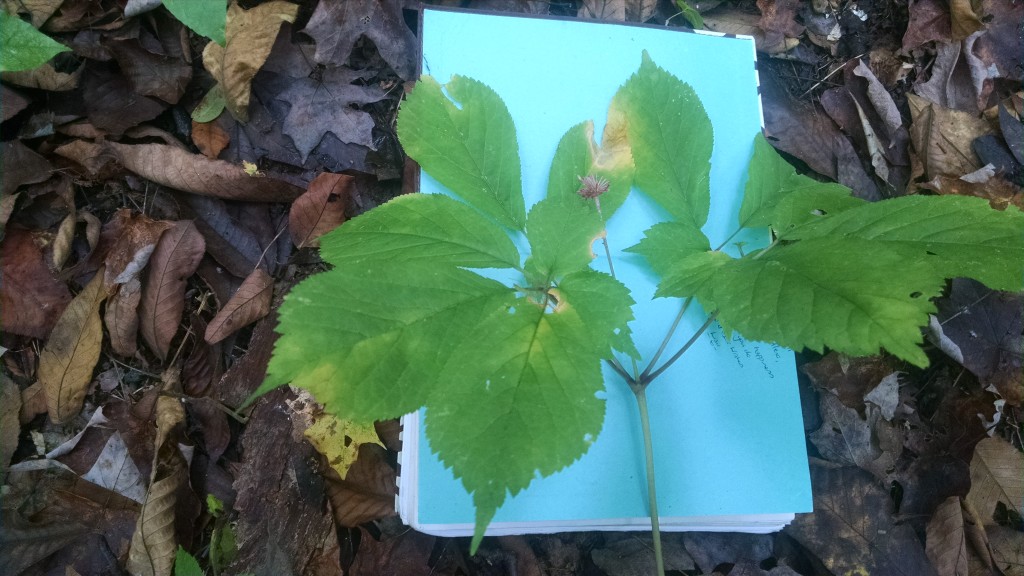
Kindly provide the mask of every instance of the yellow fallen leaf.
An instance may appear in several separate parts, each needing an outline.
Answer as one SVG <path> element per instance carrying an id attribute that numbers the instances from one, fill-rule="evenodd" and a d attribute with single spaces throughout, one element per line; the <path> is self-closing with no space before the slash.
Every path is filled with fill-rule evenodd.
<path id="1" fill-rule="evenodd" d="M 221 86 L 226 97 L 226 105 L 233 116 L 244 123 L 248 118 L 247 112 L 251 91 L 251 81 L 268 58 L 282 22 L 294 22 L 298 9 L 297 5 L 280 1 L 271 1 L 257 6 L 249 10 L 244 10 L 234 3 L 228 9 L 225 32 L 226 44 L 221 46 L 214 42 L 208 43 L 203 53 L 203 62 L 205 67 Z"/>
<path id="2" fill-rule="evenodd" d="M 365 443 L 380 444 L 373 424 L 358 424 L 345 420 L 339 419 L 328 413 L 321 413 L 314 417 L 313 425 L 305 430 L 304 434 L 317 451 L 324 455 L 330 465 L 338 474 L 343 479 L 347 476 L 349 469 L 357 457 L 359 446 Z"/>
<path id="3" fill-rule="evenodd" d="M 73 299 L 57 321 L 40 355 L 38 374 L 38 379 L 46 394 L 47 406 L 50 417 L 55 423 L 60 423 L 78 414 L 83 406 L 84 398 L 100 355 L 102 343 L 102 323 L 99 311 L 100 305 L 107 296 L 103 281 L 104 272 L 102 267 L 81 293 Z"/>

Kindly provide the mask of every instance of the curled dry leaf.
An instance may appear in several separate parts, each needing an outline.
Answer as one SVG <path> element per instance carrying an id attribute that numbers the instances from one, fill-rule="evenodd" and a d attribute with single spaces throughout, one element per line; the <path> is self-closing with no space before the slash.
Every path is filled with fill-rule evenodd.
<path id="1" fill-rule="evenodd" d="M 185 303 L 184 296 L 187 280 L 196 270 L 205 251 L 205 241 L 191 221 L 178 221 L 163 233 L 150 260 L 149 271 L 143 287 L 140 308 L 140 325 L 143 337 L 152 350 L 162 359 L 166 358 L 172 340 L 178 329 Z"/>
<path id="2" fill-rule="evenodd" d="M 233 3 L 228 10 L 225 32 L 226 44 L 221 46 L 214 42 L 208 43 L 203 53 L 203 65 L 219 83 L 224 91 L 229 111 L 240 121 L 247 121 L 252 80 L 269 55 L 282 22 L 294 22 L 298 9 L 297 5 L 275 0 L 257 6 L 248 11 Z"/>
<path id="3" fill-rule="evenodd" d="M 955 496 L 950 496 L 938 507 L 927 525 L 926 536 L 926 554 L 940 576 L 968 576 L 968 565 L 967 542 L 964 529 L 964 521 L 959 498 Z"/>
<path id="4" fill-rule="evenodd" d="M 54 238 L 52 246 L 52 259 L 54 267 L 60 271 L 70 254 L 74 237 L 76 225 L 76 216 L 73 210 L 62 221 Z"/>
<path id="5" fill-rule="evenodd" d="M 0 324 L 5 331 L 41 339 L 46 338 L 71 299 L 71 295 L 66 286 L 57 280 L 45 262 L 44 257 L 29 231 L 8 227 L 0 245 L 0 271 L 4 280 L 0 283 Z"/>
<path id="6" fill-rule="evenodd" d="M 343 526 L 354 527 L 367 522 L 394 515 L 395 511 L 394 504 L 397 491 L 395 470 L 387 463 L 387 451 L 378 444 L 365 443 L 360 445 L 357 458 L 348 471 L 343 481 L 332 466 L 326 476 L 325 488 L 333 510 L 336 522 Z"/>
<path id="7" fill-rule="evenodd" d="M 310 246 L 319 247 L 319 237 L 333 229 L 345 221 L 345 212 L 354 182 L 354 177 L 342 174 L 322 173 L 311 182 L 306 192 L 292 204 L 289 214 L 289 230 L 296 246 L 300 248 Z"/>
<path id="8" fill-rule="evenodd" d="M 156 448 L 149 488 L 132 537 L 128 560 L 128 569 L 131 573 L 146 576 L 170 576 L 174 562 L 177 545 L 175 533 L 175 507 L 178 489 L 188 480 L 188 465 L 177 444 L 176 429 L 184 422 L 185 412 L 178 399 L 162 395 L 157 401 L 157 431 Z"/>
<path id="9" fill-rule="evenodd" d="M 205 332 L 205 340 L 211 344 L 219 342 L 236 331 L 264 317 L 269 313 L 272 301 L 274 280 L 263 268 L 256 268 L 243 282 L 239 289 L 210 322 Z"/>
<path id="10" fill-rule="evenodd" d="M 105 258 L 106 269 L 105 282 L 109 288 L 119 284 L 125 284 L 139 277 L 141 272 L 146 266 L 162 233 L 171 226 L 171 222 L 154 220 L 142 214 L 133 214 L 127 209 L 122 209 L 115 214 L 112 229 L 117 231 L 117 238 Z"/>
<path id="11" fill-rule="evenodd" d="M 137 336 L 139 324 L 138 309 L 141 298 L 141 282 L 138 278 L 134 278 L 118 286 L 115 293 L 109 298 L 105 308 L 104 321 L 110 337 L 111 347 L 116 354 L 126 357 L 134 355 L 137 349 Z"/>
<path id="12" fill-rule="evenodd" d="M 976 445 L 974 455 L 971 461 L 971 489 L 965 500 L 978 512 L 982 522 L 986 525 L 992 525 L 996 523 L 993 516 L 997 506 L 1000 502 L 1020 514 L 1024 513 L 1024 485 L 1021 481 L 1021 472 L 1024 468 L 1024 454 L 1000 437 L 985 438 Z"/>
<path id="13" fill-rule="evenodd" d="M 103 287 L 103 275 L 101 269 L 85 288 L 67 307 L 57 322 L 40 355 L 38 378 L 46 393 L 48 411 L 51 419 L 56 423 L 61 423 L 74 416 L 81 410 L 94 368 L 99 358 L 102 345 L 102 324 L 100 319 L 99 308 L 107 294 Z"/>

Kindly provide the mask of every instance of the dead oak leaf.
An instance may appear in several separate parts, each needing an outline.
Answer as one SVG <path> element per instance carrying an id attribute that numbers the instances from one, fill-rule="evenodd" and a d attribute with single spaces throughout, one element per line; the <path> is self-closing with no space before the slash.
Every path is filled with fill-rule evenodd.
<path id="1" fill-rule="evenodd" d="M 248 11 L 233 3 L 228 9 L 225 32 L 226 41 L 223 47 L 214 42 L 208 43 L 203 53 L 203 65 L 221 85 L 226 97 L 228 109 L 234 117 L 242 121 L 247 121 L 252 80 L 268 57 L 283 22 L 294 22 L 298 9 L 297 5 L 275 0 L 257 6 Z"/>
<path id="2" fill-rule="evenodd" d="M 329 131 L 344 143 L 357 144 L 376 150 L 371 133 L 375 123 L 368 113 L 350 107 L 354 104 L 366 104 L 379 101 L 385 97 L 385 92 L 376 87 L 355 85 L 351 82 L 361 77 L 361 73 L 346 68 L 332 67 L 324 70 L 321 79 L 301 78 L 291 80 L 288 87 L 276 98 L 291 105 L 285 118 L 282 131 L 291 138 L 304 161 Z"/>
<path id="3" fill-rule="evenodd" d="M 401 78 L 408 80 L 415 76 L 415 65 L 414 61 L 416 38 L 404 22 L 400 0 L 362 0 L 342 2 L 320 2 L 303 31 L 316 41 L 315 61 L 322 64 L 346 62 L 357 39 L 364 35 L 373 42 L 381 56 Z"/>

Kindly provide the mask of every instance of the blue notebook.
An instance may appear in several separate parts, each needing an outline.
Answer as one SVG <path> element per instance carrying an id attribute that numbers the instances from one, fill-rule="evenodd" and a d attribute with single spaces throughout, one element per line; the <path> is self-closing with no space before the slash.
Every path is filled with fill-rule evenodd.
<path id="1" fill-rule="evenodd" d="M 613 94 L 639 66 L 644 49 L 660 65 L 695 88 L 716 131 L 711 174 L 712 206 L 705 233 L 716 246 L 734 231 L 754 137 L 762 125 L 753 39 L 650 27 L 425 9 L 422 18 L 422 71 L 445 84 L 454 74 L 472 77 L 489 85 L 503 98 L 517 127 L 527 208 L 544 197 L 551 158 L 563 133 L 577 123 L 592 119 L 599 135 Z M 768 532 L 780 529 L 798 513 L 811 511 L 811 491 L 793 352 L 771 344 L 749 341 L 715 326 L 648 389 L 662 529 Z M 563 531 L 649 529 L 642 440 L 635 400 L 624 382 L 605 367 L 606 417 L 603 429 L 583 458 L 553 476 L 535 479 L 527 490 L 505 500 L 487 534 L 546 533 Z M 471 535 L 475 516 L 470 494 L 430 450 L 421 412 L 404 416 L 397 506 L 403 521 L 417 530 L 438 535 Z M 621 250 L 638 242 L 648 227 L 669 217 L 636 191 L 607 225 L 618 278 L 633 290 L 635 320 L 631 325 L 636 345 L 645 359 L 651 359 L 682 303 L 677 299 L 652 299 L 657 281 L 641 257 Z M 676 350 L 707 318 L 695 304 L 684 318 L 668 351 Z M 422 193 L 447 193 L 424 172 L 419 179 Z M 732 239 L 750 246 L 765 245 L 767 232 Z M 595 258 L 592 268 L 607 271 L 605 258 Z"/>

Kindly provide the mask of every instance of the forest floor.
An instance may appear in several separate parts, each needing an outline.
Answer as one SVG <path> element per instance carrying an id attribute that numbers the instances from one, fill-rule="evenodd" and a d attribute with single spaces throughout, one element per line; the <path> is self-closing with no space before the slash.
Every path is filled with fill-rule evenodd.
<path id="1" fill-rule="evenodd" d="M 632 576 L 654 572 L 649 533 L 594 532 L 488 538 L 472 557 L 467 538 L 439 538 L 409 530 L 393 515 L 399 424 L 394 420 L 363 430 L 331 419 L 307 395 L 282 387 L 240 413 L 236 410 L 264 379 L 280 299 L 296 282 L 324 267 L 316 248 L 320 234 L 414 187 L 415 167 L 404 157 L 393 128 L 401 99 L 416 79 L 418 2 L 410 0 L 295 0 L 299 3 L 244 1 L 229 14 L 223 69 L 203 65 L 207 40 L 185 27 L 162 6 L 111 0 L 3 0 L 3 10 L 19 13 L 70 49 L 34 71 L 2 73 L 2 162 L 0 455 L 3 471 L 0 572 L 6 575 L 170 574 L 179 547 L 197 559 L 205 574 L 466 576 L 535 575 Z M 683 533 L 664 535 L 667 570 L 676 576 L 1024 575 L 1021 297 L 965 280 L 951 281 L 925 338 L 931 366 L 921 370 L 889 356 L 800 355 L 800 384 L 815 509 L 777 534 Z M 916 193 L 978 195 L 1000 210 L 1024 210 L 1023 2 L 1009 0 L 704 0 L 694 5 L 708 29 L 756 37 L 767 136 L 800 171 L 843 184 L 868 201 Z M 621 0 L 441 2 L 430 5 L 689 27 L 672 1 Z M 221 113 L 204 98 L 220 79 L 228 108 Z"/>

